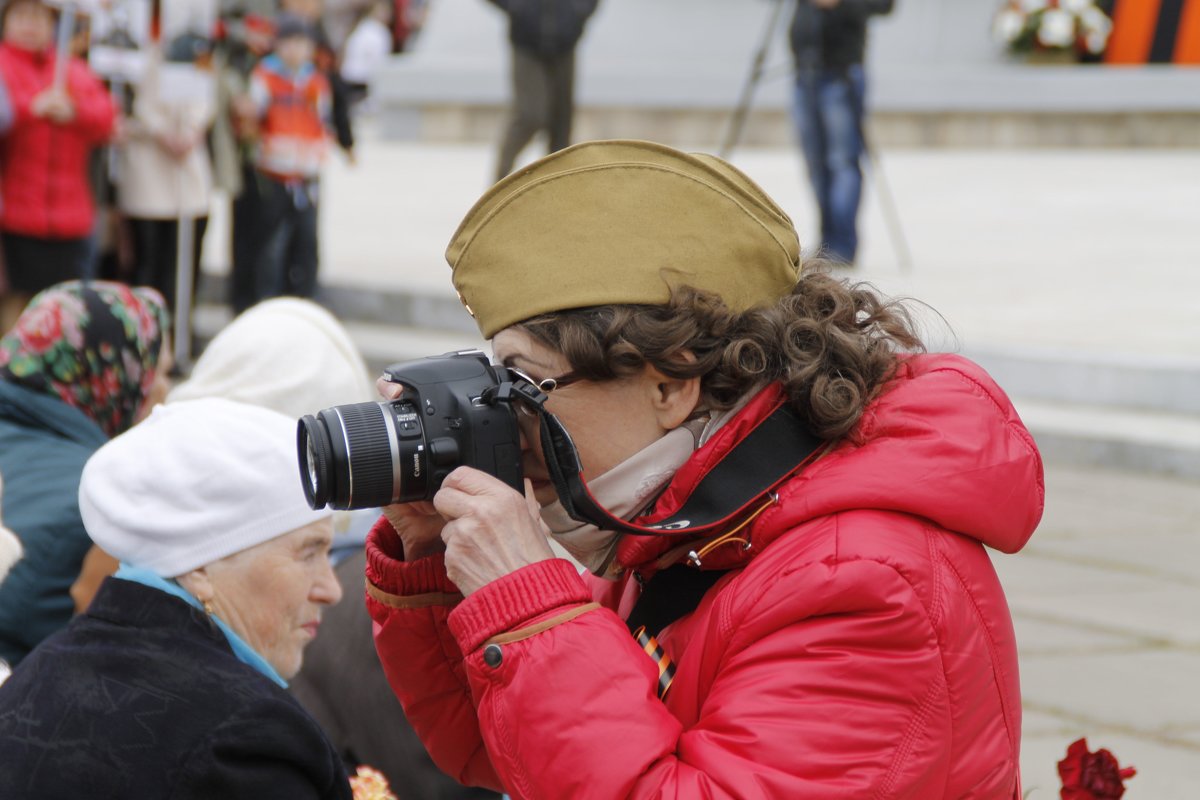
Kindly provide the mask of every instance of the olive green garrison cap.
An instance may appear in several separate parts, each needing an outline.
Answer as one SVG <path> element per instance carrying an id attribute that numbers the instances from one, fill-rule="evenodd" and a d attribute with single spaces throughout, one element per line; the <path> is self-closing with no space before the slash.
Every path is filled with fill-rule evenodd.
<path id="1" fill-rule="evenodd" d="M 672 287 L 687 285 L 719 294 L 734 311 L 771 303 L 791 290 L 798 277 L 800 255 L 798 238 L 790 218 L 749 178 L 719 157 L 682 152 L 651 142 L 621 140 L 585 142 L 550 155 L 496 183 L 469 211 L 450 242 L 446 255 L 457 291 L 486 338 L 511 325 L 547 312 L 600 305 L 667 303 Z"/>

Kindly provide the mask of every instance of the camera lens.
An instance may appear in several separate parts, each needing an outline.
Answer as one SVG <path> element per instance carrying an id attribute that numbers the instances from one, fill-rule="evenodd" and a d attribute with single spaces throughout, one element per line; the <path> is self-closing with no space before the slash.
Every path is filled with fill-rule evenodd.
<path id="1" fill-rule="evenodd" d="M 306 499 L 311 507 L 318 509 L 322 508 L 329 502 L 334 475 L 330 469 L 332 458 L 332 447 L 327 429 L 312 415 L 301 418 L 298 428 L 298 447 L 301 460 L 301 477 Z"/>
<path id="2" fill-rule="evenodd" d="M 424 497 L 428 477 L 427 454 L 421 420 L 412 404 L 406 401 L 372 402 L 335 406 L 301 418 L 298 427 L 297 440 L 301 478 L 308 503 L 318 509 L 328 505 L 336 509 L 370 508 Z"/>

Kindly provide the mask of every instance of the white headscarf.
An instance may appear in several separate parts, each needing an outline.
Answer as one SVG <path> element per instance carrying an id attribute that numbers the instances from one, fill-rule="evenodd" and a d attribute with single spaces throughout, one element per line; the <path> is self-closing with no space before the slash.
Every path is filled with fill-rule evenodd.
<path id="1" fill-rule="evenodd" d="M 311 301 L 295 298 L 277 298 L 260 303 L 241 314 L 215 337 L 197 361 L 188 380 L 174 388 L 168 396 L 167 403 L 208 397 L 221 397 L 273 409 L 295 419 L 330 406 L 378 399 L 362 358 L 343 326 L 328 312 Z"/>
<path id="2" fill-rule="evenodd" d="M 145 420 L 102 446 L 87 460 L 80 482 L 79 505 L 85 529 L 95 543 L 125 564 L 146 569 L 163 578 L 172 578 L 331 516 L 329 509 L 314 511 L 308 506 L 301 484 L 296 446 L 295 421 L 267 408 L 215 398 L 208 398 L 159 406 Z"/>

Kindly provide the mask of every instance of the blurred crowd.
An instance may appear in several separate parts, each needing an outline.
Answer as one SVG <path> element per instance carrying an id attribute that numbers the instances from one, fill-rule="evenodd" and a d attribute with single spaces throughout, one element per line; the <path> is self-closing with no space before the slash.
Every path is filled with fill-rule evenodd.
<path id="1" fill-rule="evenodd" d="M 10 0 L 0 8 L 0 531 L 0 741 L 0 796 L 379 797 L 347 775 L 369 763 L 406 797 L 490 797 L 492 793 L 464 788 L 436 768 L 411 730 L 378 665 L 362 595 L 363 543 L 377 512 L 312 512 L 298 487 L 294 441 L 295 419 L 323 407 L 375 397 L 364 361 L 338 320 L 307 299 L 317 286 L 316 220 L 321 166 L 334 146 L 354 160 L 353 108 L 368 99 L 372 72 L 418 32 L 425 8 L 415 0 L 246 0 L 178 13 L 188 3 L 150 2 L 149 38 L 142 44 L 121 25 L 98 25 L 96 8 L 31 0 Z M 233 197 L 233 306 L 240 314 L 210 342 L 179 384 L 174 318 L 191 312 L 210 203 L 217 188 Z M 146 748 L 138 715 L 146 702 L 156 705 L 158 747 Z M 354 598 L 327 615 L 320 641 L 310 646 L 325 609 L 344 595 Z M 91 746 L 79 749 L 76 723 L 91 730 Z M 31 726 L 76 732 L 29 736 Z M 133 687 L 113 696 L 112 681 Z"/>
<path id="2" fill-rule="evenodd" d="M 388 57 L 412 43 L 427 10 L 421 0 L 264 0 L 104 0 L 64 4 L 30 0 L 8 0 L 0 18 L 0 222 L 0 331 L 8 330 L 33 294 L 63 280 L 95 278 L 157 288 L 173 312 L 181 302 L 191 310 L 214 189 L 233 199 L 231 304 L 237 312 L 274 295 L 313 296 L 318 263 L 317 220 L 321 166 L 334 146 L 354 162 L 354 110 L 367 100 L 372 75 Z"/>

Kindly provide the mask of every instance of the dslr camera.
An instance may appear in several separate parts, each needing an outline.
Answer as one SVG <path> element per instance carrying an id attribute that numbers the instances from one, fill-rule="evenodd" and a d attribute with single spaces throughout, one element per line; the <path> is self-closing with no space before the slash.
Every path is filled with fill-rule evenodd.
<path id="1" fill-rule="evenodd" d="M 395 364 L 384 370 L 384 379 L 402 386 L 403 392 L 394 400 L 333 406 L 299 420 L 297 437 L 300 472 L 307 501 L 313 508 L 358 509 L 431 499 L 451 470 L 464 465 L 486 471 L 520 492 L 524 491 L 517 404 L 529 404 L 529 413 L 539 413 L 546 398 L 526 377 L 513 370 L 492 364 L 481 351 L 462 351 Z"/>

